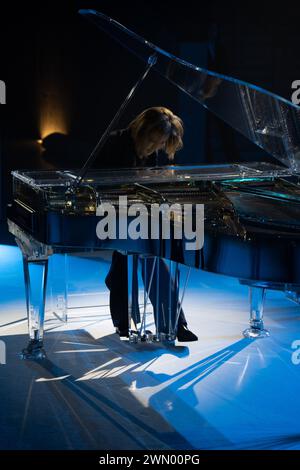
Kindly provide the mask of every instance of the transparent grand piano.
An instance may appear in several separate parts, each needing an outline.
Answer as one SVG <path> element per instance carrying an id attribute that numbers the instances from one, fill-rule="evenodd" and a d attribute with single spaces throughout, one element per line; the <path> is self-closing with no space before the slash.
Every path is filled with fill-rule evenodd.
<path id="1" fill-rule="evenodd" d="M 100 252 L 104 250 L 119 250 L 128 254 L 128 313 L 130 322 L 133 315 L 132 305 L 133 271 L 139 258 L 153 257 L 168 260 L 172 283 L 180 290 L 179 264 L 190 267 L 235 277 L 250 287 L 250 325 L 244 332 L 245 336 L 255 338 L 269 335 L 263 323 L 263 308 L 266 289 L 281 289 L 297 300 L 300 290 L 300 188 L 299 179 L 300 157 L 300 107 L 280 97 L 253 85 L 197 67 L 162 50 L 108 17 L 93 10 L 80 10 L 82 14 L 145 63 L 145 71 L 129 94 L 81 170 L 47 171 L 13 171 L 13 199 L 8 209 L 8 226 L 23 254 L 29 333 L 29 344 L 23 352 L 25 358 L 43 358 L 44 317 L 48 259 L 53 253 Z M 152 68 L 180 89 L 276 159 L 278 163 L 256 162 L 196 166 L 172 165 L 164 167 L 111 170 L 90 170 L 91 166 L 107 137 L 139 86 Z M 98 239 L 95 228 L 100 219 L 97 209 L 103 201 L 117 206 L 119 197 L 125 195 L 130 203 L 149 205 L 163 201 L 172 204 L 204 204 L 204 244 L 201 250 L 185 250 L 185 238 L 164 240 Z M 178 317 L 182 304 L 187 280 L 185 278 L 180 299 L 173 307 L 176 311 L 175 320 L 170 323 L 167 336 L 162 335 L 157 321 L 155 334 L 147 337 L 143 316 L 140 328 L 128 337 L 133 341 L 166 339 L 174 341 Z M 147 299 L 145 294 L 144 311 Z"/>

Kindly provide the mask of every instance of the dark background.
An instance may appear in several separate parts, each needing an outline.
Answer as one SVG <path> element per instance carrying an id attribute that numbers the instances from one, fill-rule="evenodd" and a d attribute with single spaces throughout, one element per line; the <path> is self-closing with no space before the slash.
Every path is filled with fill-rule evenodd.
<path id="1" fill-rule="evenodd" d="M 86 1 L 40 2 L 37 6 L 33 2 L 1 4 L 0 23 L 1 44 L 0 79 L 6 81 L 7 105 L 0 105 L 1 217 L 5 219 L 5 205 L 11 194 L 10 171 L 18 168 L 39 169 L 56 167 L 73 168 L 82 165 L 143 69 L 144 64 L 78 14 L 78 8 L 94 8 L 110 16 L 155 44 L 197 65 L 253 83 L 291 100 L 291 83 L 300 77 L 300 5 L 264 2 L 258 4 L 241 2 L 185 1 L 178 6 L 172 2 L 140 1 L 99 1 Z M 267 155 L 209 113 L 155 72 L 150 73 L 122 118 L 119 126 L 124 126 L 139 112 L 147 106 L 166 105 L 183 118 L 186 126 L 185 147 L 177 156 L 177 161 L 190 163 L 269 159 Z M 59 134 L 44 141 L 45 151 L 38 140 L 54 133 Z"/>

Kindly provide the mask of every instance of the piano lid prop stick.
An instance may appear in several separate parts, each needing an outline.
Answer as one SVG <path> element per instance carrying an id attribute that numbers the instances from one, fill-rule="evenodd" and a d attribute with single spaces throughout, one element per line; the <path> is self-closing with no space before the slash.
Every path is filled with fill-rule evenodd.
<path id="1" fill-rule="evenodd" d="M 84 165 L 80 171 L 78 176 L 73 184 L 70 189 L 71 192 L 74 192 L 80 185 L 82 181 L 89 169 L 92 165 L 98 154 L 103 147 L 109 135 L 113 129 L 131 100 L 139 87 L 142 83 L 146 77 L 157 60 L 157 56 L 158 55 L 154 54 L 149 57 L 146 69 L 138 80 L 133 87 L 123 102 L 112 120 L 91 153 Z"/>

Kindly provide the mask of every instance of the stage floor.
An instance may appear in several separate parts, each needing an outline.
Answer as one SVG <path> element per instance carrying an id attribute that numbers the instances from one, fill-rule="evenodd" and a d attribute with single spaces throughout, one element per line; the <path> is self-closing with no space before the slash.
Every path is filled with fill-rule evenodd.
<path id="1" fill-rule="evenodd" d="M 103 281 L 109 266 L 107 262 L 73 257 L 69 258 L 69 305 L 82 308 L 70 308 L 68 324 L 61 323 L 52 313 L 49 300 L 47 306 L 45 344 L 47 359 L 37 362 L 19 360 L 19 353 L 27 342 L 27 328 L 21 254 L 16 246 L 0 245 L 0 331 L 2 348 L 6 347 L 6 364 L 0 365 L 1 394 L 0 407 L 0 449 L 256 449 L 300 449 L 300 366 L 292 362 L 292 343 L 300 338 L 300 306 L 290 301 L 280 292 L 267 292 L 264 321 L 272 336 L 266 339 L 250 340 L 242 338 L 242 332 L 248 325 L 248 290 L 234 279 L 192 270 L 184 302 L 184 310 L 190 327 L 199 337 L 199 341 L 192 343 L 177 343 L 173 348 L 157 344 L 130 344 L 119 340 L 113 329 L 108 308 L 108 294 Z"/>

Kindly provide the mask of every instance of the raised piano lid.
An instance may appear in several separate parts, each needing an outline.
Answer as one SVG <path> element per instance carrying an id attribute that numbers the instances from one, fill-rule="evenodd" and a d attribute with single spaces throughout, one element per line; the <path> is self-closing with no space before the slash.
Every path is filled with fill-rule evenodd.
<path id="1" fill-rule="evenodd" d="M 178 58 L 156 46 L 109 17 L 94 10 L 80 10 L 79 13 L 90 20 L 142 60 L 148 62 L 149 57 L 155 54 L 157 59 L 156 64 L 152 67 L 174 84 L 253 142 L 288 167 L 291 173 L 298 173 L 300 169 L 300 107 L 281 97 L 251 84 L 223 75 L 209 71 Z"/>
<path id="2" fill-rule="evenodd" d="M 100 187 L 118 185 L 132 185 L 136 183 L 143 184 L 157 184 L 171 182 L 182 182 L 207 180 L 216 181 L 252 180 L 258 178 L 261 180 L 277 177 L 290 176 L 289 170 L 283 167 L 264 162 L 260 163 L 251 162 L 244 164 L 225 164 L 186 166 L 176 165 L 172 165 L 164 167 L 142 168 L 132 168 L 101 170 L 89 170 L 81 185 L 86 186 Z M 66 188 L 72 184 L 76 178 L 80 170 L 46 170 L 38 171 L 16 170 L 12 172 L 14 181 L 21 181 L 26 184 L 37 189 L 58 187 L 62 187 Z"/>

